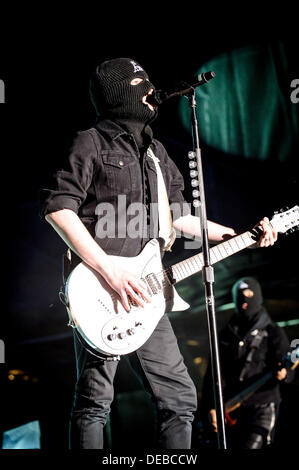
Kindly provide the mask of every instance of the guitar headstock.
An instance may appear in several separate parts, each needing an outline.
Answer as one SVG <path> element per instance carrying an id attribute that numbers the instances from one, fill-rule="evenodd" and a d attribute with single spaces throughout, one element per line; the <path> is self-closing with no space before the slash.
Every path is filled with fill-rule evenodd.
<path id="1" fill-rule="evenodd" d="M 298 227 L 299 229 L 299 206 L 295 206 L 292 208 L 284 211 L 276 212 L 270 222 L 274 229 L 279 233 L 287 233 L 287 232 L 291 233 Z"/>

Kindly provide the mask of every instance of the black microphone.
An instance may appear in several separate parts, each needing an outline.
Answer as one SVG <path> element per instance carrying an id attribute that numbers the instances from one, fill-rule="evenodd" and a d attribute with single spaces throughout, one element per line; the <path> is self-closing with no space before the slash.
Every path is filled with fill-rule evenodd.
<path id="1" fill-rule="evenodd" d="M 147 102 L 153 105 L 159 105 L 171 98 L 177 96 L 182 96 L 188 94 L 195 88 L 206 83 L 215 77 L 216 75 L 214 71 L 210 71 L 199 74 L 197 77 L 197 82 L 190 84 L 189 82 L 183 81 L 178 82 L 173 88 L 168 91 L 157 90 L 151 95 L 147 96 Z M 194 82 L 194 77 L 193 79 L 191 82 Z"/>

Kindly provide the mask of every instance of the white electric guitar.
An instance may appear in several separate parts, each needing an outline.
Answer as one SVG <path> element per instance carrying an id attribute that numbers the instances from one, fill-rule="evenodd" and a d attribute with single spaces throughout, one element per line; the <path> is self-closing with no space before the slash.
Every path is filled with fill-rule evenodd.
<path id="1" fill-rule="evenodd" d="M 117 265 L 133 272 L 144 281 L 151 299 L 151 303 L 145 303 L 143 308 L 132 304 L 129 313 L 125 310 L 120 301 L 120 297 L 110 286 L 103 277 L 83 262 L 78 265 L 69 276 L 66 284 L 65 299 L 70 321 L 69 324 L 74 327 L 83 339 L 95 352 L 102 353 L 108 356 L 118 356 L 130 353 L 143 345 L 152 334 L 160 319 L 165 312 L 186 310 L 190 307 L 178 294 L 174 288 L 174 284 L 196 273 L 200 272 L 203 266 L 203 257 L 201 253 L 197 254 L 166 269 L 163 269 L 160 252 L 160 242 L 156 239 L 149 241 L 138 256 L 129 258 L 112 256 Z M 256 239 L 250 230 L 229 240 L 217 245 L 210 249 L 210 257 L 212 265 L 256 243 Z M 279 234 L 294 230 L 299 224 L 299 207 L 297 206 L 284 212 L 276 213 L 270 222 Z"/>

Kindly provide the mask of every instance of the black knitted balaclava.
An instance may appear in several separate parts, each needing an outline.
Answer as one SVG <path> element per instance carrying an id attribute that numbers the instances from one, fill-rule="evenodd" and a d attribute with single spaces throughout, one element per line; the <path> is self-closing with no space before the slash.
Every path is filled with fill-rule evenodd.
<path id="1" fill-rule="evenodd" d="M 255 278 L 246 277 L 237 281 L 234 285 L 232 289 L 232 293 L 233 299 L 237 313 L 241 315 L 243 321 L 247 322 L 248 324 L 252 324 L 256 322 L 260 316 L 262 310 L 263 298 L 260 284 Z"/>
<path id="2" fill-rule="evenodd" d="M 90 81 L 90 92 L 92 101 L 98 114 L 102 117 L 112 119 L 134 134 L 138 145 L 142 143 L 142 134 L 147 125 L 155 119 L 157 115 L 157 109 L 152 110 L 147 104 L 143 102 L 144 98 L 154 86 L 150 82 L 147 74 L 141 66 L 134 60 L 127 58 L 119 58 L 103 62 L 97 68 Z M 138 84 L 131 84 L 138 78 L 142 78 L 142 82 Z"/>

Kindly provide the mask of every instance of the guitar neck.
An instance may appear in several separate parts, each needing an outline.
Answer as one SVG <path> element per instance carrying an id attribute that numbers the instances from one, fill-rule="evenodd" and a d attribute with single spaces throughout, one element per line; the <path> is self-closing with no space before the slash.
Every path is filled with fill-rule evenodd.
<path id="1" fill-rule="evenodd" d="M 229 413 L 235 409 L 240 406 L 241 403 L 245 401 L 252 395 L 273 376 L 273 372 L 268 372 L 250 386 L 245 389 L 233 398 L 229 400 L 224 404 L 225 412 Z"/>
<path id="2" fill-rule="evenodd" d="M 238 407 L 252 395 L 257 390 L 263 385 L 271 378 L 275 375 L 272 371 L 271 370 L 252 384 L 231 399 L 225 402 L 224 406 L 225 412 L 229 413 Z M 284 366 L 288 370 L 293 370 L 299 365 L 299 361 L 291 364 L 289 360 Z"/>
<path id="3" fill-rule="evenodd" d="M 251 232 L 248 231 L 217 245 L 210 249 L 210 256 L 211 264 L 214 264 L 256 243 Z M 179 282 L 201 271 L 204 264 L 203 254 L 201 253 L 175 264 L 166 270 L 173 283 Z"/>

